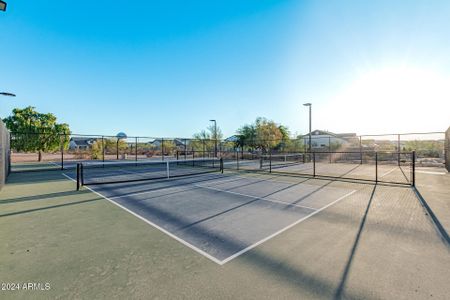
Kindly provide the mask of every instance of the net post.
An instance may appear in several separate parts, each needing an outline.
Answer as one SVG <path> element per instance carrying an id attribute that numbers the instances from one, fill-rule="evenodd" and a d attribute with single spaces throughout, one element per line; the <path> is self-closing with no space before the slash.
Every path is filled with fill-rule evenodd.
<path id="1" fill-rule="evenodd" d="M 401 161 L 400 154 L 400 150 L 401 152 L 400 147 L 400 134 L 398 134 L 398 142 L 397 146 L 398 154 L 398 165 L 400 168 L 400 159 Z"/>
<path id="2" fill-rule="evenodd" d="M 259 158 L 260 168 L 261 170 L 263 167 L 263 158 L 262 154 Z"/>
<path id="3" fill-rule="evenodd" d="M 81 164 L 77 163 L 76 174 L 76 190 L 79 191 L 80 189 L 80 165 Z"/>
<path id="4" fill-rule="evenodd" d="M 166 161 L 165 163 L 166 165 L 166 169 L 167 177 L 169 180 L 170 176 L 170 170 L 169 161 Z"/>
<path id="5" fill-rule="evenodd" d="M 375 152 L 375 182 L 378 183 L 378 152 Z"/>
<path id="6" fill-rule="evenodd" d="M 176 150 L 176 160 L 179 160 L 179 150 Z M 186 152 L 185 151 L 185 153 L 186 153 Z"/>
<path id="7" fill-rule="evenodd" d="M 195 150 L 193 150 L 192 153 L 192 159 L 195 159 Z"/>
<path id="8" fill-rule="evenodd" d="M 415 171 L 416 157 L 416 153 L 414 150 L 412 153 L 412 186 L 415 187 Z"/>
<path id="9" fill-rule="evenodd" d="M 187 157 L 187 139 L 185 139 L 184 142 L 184 158 L 186 161 Z M 177 161 L 178 159 L 178 150 L 177 152 Z"/>
<path id="10" fill-rule="evenodd" d="M 313 152 L 312 151 L 313 159 L 313 177 L 316 177 L 316 158 L 315 154 L 317 153 Z"/>
<path id="11" fill-rule="evenodd" d="M 223 175 L 224 172 L 224 168 L 223 157 L 221 157 L 220 160 L 220 170 Z"/>

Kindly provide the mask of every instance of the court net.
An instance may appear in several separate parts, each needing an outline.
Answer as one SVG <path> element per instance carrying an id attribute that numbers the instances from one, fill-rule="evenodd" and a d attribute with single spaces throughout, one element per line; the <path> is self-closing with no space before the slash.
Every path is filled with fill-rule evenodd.
<path id="1" fill-rule="evenodd" d="M 83 185 L 106 184 L 160 179 L 194 175 L 212 172 L 218 172 L 223 170 L 223 163 L 222 159 L 217 159 L 203 159 L 181 160 L 142 162 L 126 162 L 84 163 L 77 164 L 77 190 Z"/>
<path id="2" fill-rule="evenodd" d="M 262 155 L 260 161 L 261 170 L 262 169 L 279 168 L 292 165 L 301 164 L 305 162 L 305 158 L 303 154 L 276 154 L 274 155 Z"/>

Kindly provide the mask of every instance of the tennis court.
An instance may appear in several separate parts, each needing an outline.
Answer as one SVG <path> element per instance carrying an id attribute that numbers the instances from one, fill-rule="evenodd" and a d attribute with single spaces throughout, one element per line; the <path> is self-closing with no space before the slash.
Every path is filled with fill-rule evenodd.
<path id="1" fill-rule="evenodd" d="M 166 178 L 165 166 L 181 162 L 161 163 L 121 164 L 85 166 L 83 170 L 84 184 L 89 189 L 199 253 L 219 264 L 223 264 L 303 221 L 332 205 L 352 195 L 356 190 L 328 186 L 326 181 L 319 184 L 307 178 L 283 178 L 272 176 L 244 176 L 238 173 L 220 172 L 220 168 L 208 169 L 205 173 L 202 168 L 190 167 L 194 161 L 185 161 L 181 168 L 185 173 L 176 173 L 175 178 Z M 211 163 L 215 160 L 195 160 L 196 163 L 203 162 Z M 75 174 L 69 174 L 71 179 L 75 180 Z M 217 160 L 214 165 L 219 166 Z"/>

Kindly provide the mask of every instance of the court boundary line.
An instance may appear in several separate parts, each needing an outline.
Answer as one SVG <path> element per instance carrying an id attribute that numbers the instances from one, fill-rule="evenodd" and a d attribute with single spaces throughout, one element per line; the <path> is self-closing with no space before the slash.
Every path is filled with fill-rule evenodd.
<path id="1" fill-rule="evenodd" d="M 98 192 L 88 186 L 83 186 L 83 187 L 104 199 L 129 213 L 144 222 L 172 238 L 178 242 L 184 245 L 207 258 L 217 264 L 221 266 L 242 255 L 256 247 L 273 238 L 288 230 L 293 227 L 317 214 L 331 206 L 335 204 L 357 192 L 357 190 L 353 190 L 330 203 L 312 212 L 306 216 L 292 223 L 270 235 L 247 247 L 222 260 L 216 258 L 186 241 L 168 231 L 143 217 L 120 204 L 112 200 Z M 71 181 L 76 182 L 75 180 L 63 172 L 61 174 L 65 177 Z"/>
<path id="2" fill-rule="evenodd" d="M 184 245 L 214 262 L 220 265 L 224 264 L 223 262 L 191 244 L 161 227 L 143 217 L 111 199 L 107 197 L 96 191 L 90 187 L 86 186 L 83 187 L 113 204 L 117 206 L 151 226 L 172 238 Z M 75 180 L 64 173 L 61 174 L 70 180 L 73 181 Z"/>
<path id="3" fill-rule="evenodd" d="M 417 170 L 414 172 L 423 174 L 436 175 L 445 175 L 448 173 L 444 172 L 428 171 Z"/>
<path id="4" fill-rule="evenodd" d="M 357 192 L 357 190 L 353 190 L 345 195 L 330 203 L 321 208 L 302 218 L 287 226 L 259 241 L 241 250 L 230 256 L 222 261 L 223 263 L 224 264 L 240 256 L 258 246 L 269 240 L 286 231 L 304 221 L 317 214 L 327 208 L 335 204 L 349 196 L 350 196 L 356 192 Z"/>

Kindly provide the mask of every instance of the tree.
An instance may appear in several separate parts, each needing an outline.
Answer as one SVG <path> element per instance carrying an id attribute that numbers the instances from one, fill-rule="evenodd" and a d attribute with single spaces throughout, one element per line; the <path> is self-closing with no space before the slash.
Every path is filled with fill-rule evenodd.
<path id="1" fill-rule="evenodd" d="M 206 130 L 203 130 L 193 135 L 193 139 L 190 144 L 190 148 L 193 150 L 198 151 L 214 151 L 216 137 L 217 137 L 217 141 L 218 147 L 223 137 L 222 131 L 221 131 L 220 127 L 217 127 L 217 132 L 215 135 L 215 126 L 211 124 L 211 125 L 206 128 Z"/>
<path id="2" fill-rule="evenodd" d="M 13 110 L 13 114 L 3 120 L 7 127 L 14 137 L 11 142 L 11 147 L 18 151 L 24 151 L 29 152 L 38 151 L 38 160 L 42 162 L 42 152 L 52 152 L 67 148 L 69 144 L 69 138 L 70 132 L 69 125 L 64 123 L 57 123 L 57 117 L 51 113 L 40 113 L 36 111 L 34 107 L 29 106 L 23 109 L 17 108 Z"/>
<path id="3" fill-rule="evenodd" d="M 269 120 L 265 118 L 260 117 L 255 120 L 254 124 L 246 125 L 238 129 L 239 139 L 237 143 L 242 146 L 247 146 L 252 149 L 258 149 L 263 152 L 267 152 L 272 149 L 276 149 L 282 147 L 287 140 L 289 140 L 289 133 L 288 128 L 282 125 L 279 125 L 273 121 Z"/>

